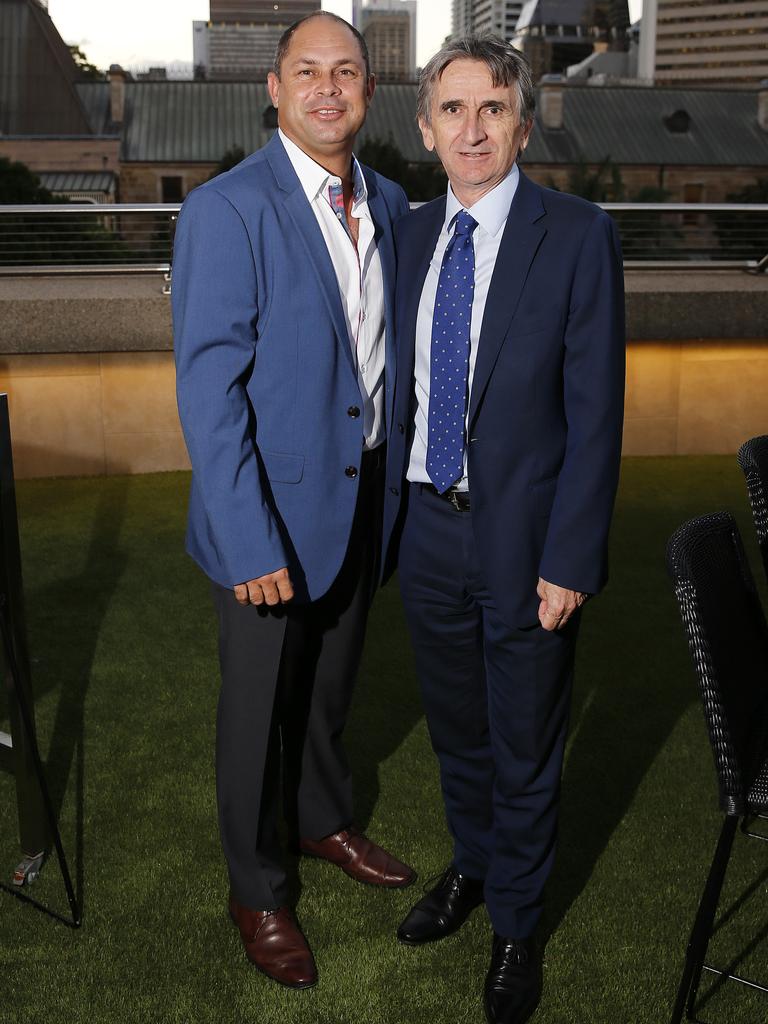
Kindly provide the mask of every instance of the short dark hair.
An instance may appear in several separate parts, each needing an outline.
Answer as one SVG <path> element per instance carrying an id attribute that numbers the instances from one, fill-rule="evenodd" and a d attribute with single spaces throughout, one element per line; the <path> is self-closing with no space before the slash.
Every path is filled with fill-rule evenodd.
<path id="1" fill-rule="evenodd" d="M 520 121 L 525 123 L 533 118 L 535 109 L 535 93 L 530 65 L 524 55 L 509 43 L 497 36 L 487 35 L 468 36 L 446 43 L 428 62 L 420 73 L 417 106 L 418 117 L 429 127 L 431 120 L 431 105 L 434 86 L 450 63 L 464 59 L 476 60 L 485 64 L 490 72 L 494 87 L 515 85 L 518 93 Z"/>
<path id="2" fill-rule="evenodd" d="M 352 34 L 358 42 L 365 68 L 366 79 L 371 77 L 370 56 L 366 41 L 360 32 L 346 20 L 331 12 L 323 11 L 316 11 L 297 20 L 284 31 L 279 40 L 276 49 L 273 64 L 273 72 L 280 79 L 282 64 L 294 34 L 301 25 L 312 19 L 320 17 L 327 18 L 337 22 L 346 27 Z"/>

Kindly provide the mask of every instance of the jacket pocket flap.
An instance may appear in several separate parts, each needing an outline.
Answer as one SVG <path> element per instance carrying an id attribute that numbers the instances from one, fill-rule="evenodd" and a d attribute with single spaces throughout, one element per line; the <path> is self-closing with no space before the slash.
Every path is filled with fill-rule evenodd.
<path id="1" fill-rule="evenodd" d="M 268 478 L 273 481 L 289 483 L 297 483 L 303 478 L 304 456 L 281 453 L 274 453 L 262 451 L 261 456 Z"/>

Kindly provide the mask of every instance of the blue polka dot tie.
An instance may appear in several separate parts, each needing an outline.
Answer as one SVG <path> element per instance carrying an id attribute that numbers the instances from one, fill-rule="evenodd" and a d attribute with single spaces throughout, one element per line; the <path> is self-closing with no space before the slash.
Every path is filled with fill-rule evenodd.
<path id="1" fill-rule="evenodd" d="M 463 476 L 465 431 L 470 345 L 470 329 L 474 288 L 475 259 L 472 234 L 478 223 L 463 209 L 457 216 L 454 234 L 445 251 L 439 276 L 433 317 L 430 358 L 430 387 L 428 421 L 428 445 L 426 463 L 427 472 L 438 492 L 442 493 Z"/>

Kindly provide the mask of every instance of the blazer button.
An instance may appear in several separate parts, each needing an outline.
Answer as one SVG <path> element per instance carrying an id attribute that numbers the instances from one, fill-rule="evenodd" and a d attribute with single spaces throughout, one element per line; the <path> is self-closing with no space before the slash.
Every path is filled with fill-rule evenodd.
<path id="1" fill-rule="evenodd" d="M 389 489 L 391 494 L 395 496 L 399 496 L 399 489 L 395 487 L 390 487 Z"/>
<path id="2" fill-rule="evenodd" d="M 359 407 L 355 406 L 350 406 L 347 411 L 347 415 L 352 418 L 358 418 L 360 415 L 360 411 Z"/>
<path id="3" fill-rule="evenodd" d="M 399 432 L 399 433 L 403 434 L 404 432 L 404 424 L 400 423 L 398 423 L 397 428 Z"/>
<path id="4" fill-rule="evenodd" d="M 350 478 L 355 478 L 358 474 L 358 469 L 353 466 L 348 466 L 345 470 L 345 475 Z"/>

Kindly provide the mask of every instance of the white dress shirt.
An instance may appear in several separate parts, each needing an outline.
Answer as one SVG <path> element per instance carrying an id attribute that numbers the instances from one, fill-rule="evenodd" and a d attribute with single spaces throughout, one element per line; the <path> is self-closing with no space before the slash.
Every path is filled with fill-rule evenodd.
<path id="1" fill-rule="evenodd" d="M 432 323 L 439 276 L 444 254 L 455 229 L 455 218 L 463 207 L 448 185 L 445 220 L 432 257 L 421 295 L 417 316 L 415 346 L 415 426 L 407 476 L 408 481 L 426 483 L 431 481 L 426 469 Z M 491 280 L 509 209 L 518 185 L 519 171 L 516 163 L 502 181 L 467 210 L 478 224 L 472 235 L 475 257 L 475 284 L 471 317 L 467 409 L 467 416 L 482 323 Z M 465 441 L 463 477 L 455 483 L 458 489 L 468 491 L 467 446 Z"/>
<path id="2" fill-rule="evenodd" d="M 316 218 L 326 244 L 337 280 L 348 330 L 349 340 L 356 365 L 362 405 L 364 446 L 367 450 L 375 448 L 385 440 L 384 403 L 385 323 L 384 312 L 384 288 L 380 256 L 374 239 L 375 227 L 367 202 L 367 188 L 358 161 L 353 156 L 353 200 L 351 216 L 360 222 L 357 247 L 332 209 L 329 196 L 329 186 L 341 186 L 341 179 L 320 166 L 279 130 L 279 135 Z"/>

